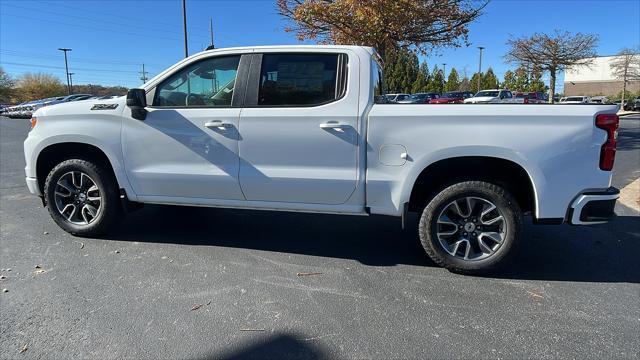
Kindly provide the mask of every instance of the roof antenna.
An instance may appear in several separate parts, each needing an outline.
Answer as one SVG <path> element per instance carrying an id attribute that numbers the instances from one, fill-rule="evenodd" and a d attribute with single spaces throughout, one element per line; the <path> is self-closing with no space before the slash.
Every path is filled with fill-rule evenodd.
<path id="1" fill-rule="evenodd" d="M 213 30 L 213 25 L 212 18 L 210 18 L 209 30 L 211 39 L 210 44 L 206 49 L 206 50 L 210 50 L 215 49 L 214 43 Z"/>

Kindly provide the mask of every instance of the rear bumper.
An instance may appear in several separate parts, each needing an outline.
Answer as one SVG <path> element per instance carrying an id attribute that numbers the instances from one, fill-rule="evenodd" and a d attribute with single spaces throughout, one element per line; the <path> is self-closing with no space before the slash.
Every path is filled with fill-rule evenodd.
<path id="1" fill-rule="evenodd" d="M 609 188 L 602 190 L 584 192 L 577 197 L 570 206 L 568 218 L 570 224 L 575 225 L 588 225 L 605 223 L 616 217 L 614 210 L 616 201 L 619 197 L 619 189 L 612 187 Z"/>

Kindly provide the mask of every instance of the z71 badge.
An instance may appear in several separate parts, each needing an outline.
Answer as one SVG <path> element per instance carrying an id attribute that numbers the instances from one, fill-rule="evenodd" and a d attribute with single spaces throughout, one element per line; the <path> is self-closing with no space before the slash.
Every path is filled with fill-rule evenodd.
<path id="1" fill-rule="evenodd" d="M 92 110 L 113 110 L 117 108 L 118 106 L 118 104 L 94 104 L 91 109 Z"/>

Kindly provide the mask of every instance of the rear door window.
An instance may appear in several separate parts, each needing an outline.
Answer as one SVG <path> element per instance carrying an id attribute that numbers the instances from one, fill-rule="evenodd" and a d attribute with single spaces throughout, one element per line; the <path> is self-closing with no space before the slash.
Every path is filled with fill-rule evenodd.
<path id="1" fill-rule="evenodd" d="M 333 101 L 341 97 L 346 90 L 346 61 L 347 57 L 339 54 L 263 54 L 260 76 L 258 96 L 258 106 L 312 106 L 319 105 Z"/>

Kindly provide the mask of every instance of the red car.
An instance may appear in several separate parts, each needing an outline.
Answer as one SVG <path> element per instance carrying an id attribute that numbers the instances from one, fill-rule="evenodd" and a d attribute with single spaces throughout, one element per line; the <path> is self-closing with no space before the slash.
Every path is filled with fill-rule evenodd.
<path id="1" fill-rule="evenodd" d="M 545 95 L 541 92 L 516 92 L 515 95 L 516 102 L 520 102 L 526 104 L 533 104 L 546 103 Z"/>
<path id="2" fill-rule="evenodd" d="M 429 104 L 440 104 L 459 103 L 463 103 L 465 98 L 465 96 L 464 92 L 446 92 L 440 97 L 429 101 Z"/>

